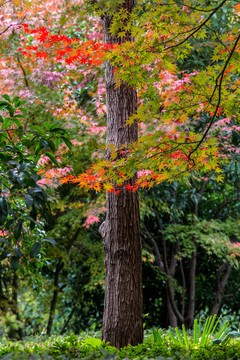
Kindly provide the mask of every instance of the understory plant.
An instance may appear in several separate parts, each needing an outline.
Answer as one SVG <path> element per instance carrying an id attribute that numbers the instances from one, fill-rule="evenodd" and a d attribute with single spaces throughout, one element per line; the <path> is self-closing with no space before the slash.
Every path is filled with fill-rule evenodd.
<path id="1" fill-rule="evenodd" d="M 240 332 L 236 331 L 230 331 L 230 325 L 228 321 L 223 324 L 217 332 L 216 331 L 220 318 L 216 319 L 216 315 L 207 317 L 202 332 L 201 329 L 202 319 L 195 319 L 193 327 L 193 336 L 188 335 L 184 324 L 182 324 L 182 334 L 176 326 L 175 330 L 176 334 L 174 334 L 172 330 L 168 330 L 168 334 L 175 345 L 190 348 L 191 345 L 196 345 L 205 346 L 211 343 L 214 344 L 219 344 L 223 343 L 226 344 L 230 338 L 240 337 Z M 153 329 L 154 341 L 159 344 L 162 344 L 163 340 L 159 331 Z"/>

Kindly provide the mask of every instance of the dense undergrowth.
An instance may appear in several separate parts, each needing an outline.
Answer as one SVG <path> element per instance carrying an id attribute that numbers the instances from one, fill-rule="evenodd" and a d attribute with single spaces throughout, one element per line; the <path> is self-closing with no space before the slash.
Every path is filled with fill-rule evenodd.
<path id="1" fill-rule="evenodd" d="M 190 360 L 227 360 L 231 359 L 235 360 L 240 359 L 240 340 L 233 338 L 229 338 L 228 341 L 217 343 L 210 342 L 206 345 L 196 344 L 192 341 L 193 337 L 188 334 L 188 339 L 187 344 L 176 343 L 172 339 L 168 331 L 161 332 L 161 344 L 153 338 L 152 331 L 146 332 L 144 343 L 134 347 L 130 346 L 123 348 L 120 350 L 110 346 L 100 340 L 100 333 L 95 333 L 93 337 L 86 337 L 90 334 L 83 334 L 78 336 L 73 334 L 66 336 L 54 336 L 48 337 L 44 336 L 24 338 L 24 341 L 11 341 L 4 339 L 0 342 L 0 358 L 4 360 L 11 359 L 42 359 L 46 360 L 55 359 L 121 359 L 138 359 L 179 360 L 183 359 Z"/>

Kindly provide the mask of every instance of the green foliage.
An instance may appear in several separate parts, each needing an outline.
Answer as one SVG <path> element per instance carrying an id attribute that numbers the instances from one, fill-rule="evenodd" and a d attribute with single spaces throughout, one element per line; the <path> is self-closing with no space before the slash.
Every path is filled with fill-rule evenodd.
<path id="1" fill-rule="evenodd" d="M 23 252 L 20 245 L 23 239 L 25 239 L 24 245 L 30 250 L 30 257 L 33 258 L 40 252 L 41 246 L 40 240 L 31 245 L 31 241 L 27 242 L 26 238 L 30 239 L 29 235 L 36 227 L 41 229 L 41 225 L 37 221 L 38 214 L 46 215 L 49 208 L 46 191 L 37 184 L 41 177 L 38 174 L 38 168 L 37 163 L 41 155 L 45 154 L 53 163 L 58 164 L 53 152 L 56 151 L 60 141 L 63 141 L 70 149 L 71 145 L 66 137 L 66 131 L 55 124 L 44 123 L 43 126 L 35 125 L 28 126 L 27 122 L 24 123 L 27 110 L 25 107 L 27 101 L 23 101 L 17 96 L 11 99 L 6 93 L 0 103 L 0 108 L 1 112 L 0 117 L 1 128 L 0 133 L 0 143 L 1 147 L 0 156 L 1 161 L 0 168 L 0 212 L 1 244 L 2 242 L 0 259 L 3 260 L 10 258 L 10 263 L 13 269 L 17 270 L 19 266 L 20 260 L 23 256 Z M 44 239 L 53 244 L 53 240 Z"/>
<path id="2" fill-rule="evenodd" d="M 0 352 L 1 359 L 44 359 L 48 360 L 53 359 L 104 359 L 121 360 L 125 359 L 134 360 L 145 360 L 149 359 L 170 360 L 234 360 L 238 359 L 240 355 L 239 346 L 239 340 L 229 339 L 228 342 L 217 344 L 203 344 L 201 345 L 192 343 L 187 347 L 174 343 L 166 331 L 161 331 L 162 337 L 162 343 L 156 343 L 152 336 L 148 335 L 143 344 L 140 344 L 134 347 L 130 345 L 119 350 L 110 346 L 100 339 L 84 333 L 80 337 L 73 334 L 63 337 L 59 337 L 53 336 L 47 339 L 43 337 L 30 338 L 22 342 L 14 342 L 4 341 L 1 343 Z"/>
<path id="3" fill-rule="evenodd" d="M 21 321 L 17 320 L 17 316 L 14 314 L 9 313 L 11 312 L 7 312 L 5 315 L 0 317 L 0 324 L 3 332 L 4 333 L 0 335 L 6 334 L 11 337 L 11 333 L 20 329 L 23 328 L 23 324 Z"/>
<path id="4" fill-rule="evenodd" d="M 193 338 L 190 338 L 187 334 L 184 323 L 182 327 L 183 336 L 180 332 L 178 328 L 175 328 L 176 333 L 176 337 L 171 330 L 168 331 L 170 336 L 172 340 L 176 345 L 180 345 L 189 348 L 191 344 L 197 344 L 204 346 L 212 342 L 219 343 L 223 340 L 227 339 L 228 333 L 230 326 L 228 322 L 225 322 L 216 334 L 216 330 L 219 320 L 220 319 L 216 320 L 216 315 L 207 318 L 204 325 L 202 332 L 201 329 L 201 317 L 198 322 L 198 319 L 194 319 Z"/>

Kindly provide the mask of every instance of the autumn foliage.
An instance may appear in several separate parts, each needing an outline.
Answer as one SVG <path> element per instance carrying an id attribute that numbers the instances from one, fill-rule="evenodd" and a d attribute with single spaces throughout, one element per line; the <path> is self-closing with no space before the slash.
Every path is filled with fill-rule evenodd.
<path id="1" fill-rule="evenodd" d="M 140 139 L 126 148 L 125 144 L 118 148 L 108 147 L 108 159 L 101 159 L 90 169 L 76 177 L 69 175 L 62 178 L 61 183 L 73 182 L 91 189 L 119 192 L 124 188 L 134 191 L 141 187 L 151 187 L 164 181 L 171 181 L 177 177 L 188 177 L 190 173 L 212 172 L 217 180 L 221 182 L 221 163 L 227 160 L 227 156 L 222 150 L 222 141 L 210 135 L 218 121 L 224 118 L 237 118 L 236 100 L 239 81 L 235 76 L 239 57 L 239 37 L 234 27 L 231 33 L 223 34 L 219 42 L 217 38 L 211 37 L 214 49 L 211 60 L 211 65 L 206 69 L 197 69 L 191 72 L 178 71 L 177 60 L 186 58 L 191 50 L 191 40 L 196 36 L 199 41 L 210 36 L 205 25 L 211 22 L 213 15 L 220 9 L 220 5 L 214 8 L 208 7 L 204 18 L 200 10 L 187 6 L 182 6 L 171 3 L 170 6 L 164 5 L 138 16 L 138 23 L 134 24 L 134 18 L 141 7 L 141 1 L 129 19 L 127 13 L 123 12 L 117 15 L 113 13 L 112 32 L 117 32 L 119 37 L 125 34 L 126 21 L 132 22 L 131 27 L 135 41 L 122 44 L 106 44 L 98 40 L 83 40 L 54 32 L 46 27 L 33 28 L 26 23 L 20 24 L 18 29 L 23 35 L 23 46 L 18 49 L 25 62 L 47 62 L 65 64 L 65 66 L 82 66 L 93 71 L 106 61 L 112 61 L 116 82 L 116 87 L 125 81 L 138 91 L 138 111 L 129 118 L 128 126 L 137 121 L 139 125 Z M 198 122 L 202 120 L 206 114 L 209 118 L 208 124 L 205 122 L 202 132 L 196 131 Z M 128 179 L 137 173 L 138 177 L 134 186 L 128 184 Z M 233 24 L 238 13 L 238 4 L 233 7 L 232 20 Z M 156 17 L 162 21 L 156 26 Z M 101 147 L 99 154 L 103 152 Z"/>

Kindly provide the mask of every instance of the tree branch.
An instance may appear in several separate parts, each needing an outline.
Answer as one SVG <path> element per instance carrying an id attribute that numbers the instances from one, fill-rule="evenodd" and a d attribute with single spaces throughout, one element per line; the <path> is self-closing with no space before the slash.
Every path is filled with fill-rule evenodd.
<path id="1" fill-rule="evenodd" d="M 183 40 L 179 43 L 168 47 L 164 49 L 164 51 L 177 47 L 181 45 L 187 41 L 205 25 L 219 9 L 229 0 L 223 0 L 212 12 L 207 18 L 205 21 L 195 28 L 195 30 Z"/>
<path id="2" fill-rule="evenodd" d="M 155 261 L 157 265 L 158 265 L 160 269 L 164 270 L 164 265 L 161 259 L 161 257 L 160 253 L 159 248 L 156 242 L 152 236 L 149 232 L 145 224 L 143 222 L 144 232 L 148 238 L 151 242 L 154 248 L 155 257 Z"/>
<path id="3" fill-rule="evenodd" d="M 202 138 L 199 142 L 197 146 L 189 153 L 188 157 L 190 160 L 191 155 L 199 148 L 204 141 L 210 129 L 211 128 L 217 114 L 221 101 L 221 94 L 223 77 L 228 64 L 238 44 L 240 38 L 240 34 L 239 34 L 229 55 L 221 73 L 217 76 L 216 81 L 215 87 L 211 96 L 209 103 L 211 103 L 213 97 L 218 87 L 218 100 L 217 105 L 211 120 L 208 126 L 206 131 L 204 133 Z M 219 85 L 218 83 L 219 77 L 220 78 Z"/>
<path id="4" fill-rule="evenodd" d="M 20 61 L 19 56 L 17 56 L 17 60 L 22 71 L 23 72 L 25 84 L 28 89 L 29 89 L 29 83 L 28 82 L 26 73 Z"/>
<path id="5" fill-rule="evenodd" d="M 25 19 L 27 15 L 25 15 L 20 23 L 14 24 L 10 24 L 5 30 L 0 33 L 0 36 L 10 29 L 12 26 L 20 26 L 23 22 Z"/>

